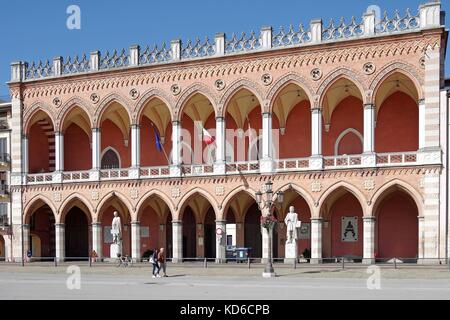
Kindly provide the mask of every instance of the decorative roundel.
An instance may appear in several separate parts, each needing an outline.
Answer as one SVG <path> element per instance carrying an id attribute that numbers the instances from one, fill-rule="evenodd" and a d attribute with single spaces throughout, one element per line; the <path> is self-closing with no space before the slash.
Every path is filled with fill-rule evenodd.
<path id="1" fill-rule="evenodd" d="M 63 102 L 59 99 L 61 98 L 56 97 L 53 99 L 53 103 L 56 107 L 60 107 L 62 103 Z"/>
<path id="2" fill-rule="evenodd" d="M 426 60 L 424 55 L 421 59 L 420 57 L 419 64 L 421 67 L 421 68 L 425 69 L 425 62 Z"/>
<path id="3" fill-rule="evenodd" d="M 173 95 L 178 95 L 181 91 L 181 89 L 179 85 L 177 84 L 175 84 L 171 86 L 171 91 Z"/>
<path id="4" fill-rule="evenodd" d="M 271 84 L 273 80 L 273 79 L 272 75 L 268 74 L 263 74 L 261 78 L 261 80 L 263 83 L 263 84 L 267 86 Z"/>
<path id="5" fill-rule="evenodd" d="M 226 85 L 224 80 L 220 79 L 219 79 L 215 81 L 215 88 L 219 91 L 220 91 L 224 89 Z"/>
<path id="6" fill-rule="evenodd" d="M 100 98 L 98 94 L 96 93 L 92 93 L 90 97 L 91 101 L 95 104 L 99 102 L 100 100 Z"/>
<path id="7" fill-rule="evenodd" d="M 218 228 L 216 229 L 216 233 L 218 236 L 222 236 L 224 234 L 224 230 L 222 228 Z"/>
<path id="8" fill-rule="evenodd" d="M 132 90 L 131 88 L 129 95 L 130 93 L 131 98 L 134 100 L 138 98 L 139 96 L 139 91 L 137 89 L 133 88 Z"/>
<path id="9" fill-rule="evenodd" d="M 322 77 L 322 71 L 318 68 L 316 68 L 312 70 L 311 73 L 310 73 L 313 80 L 316 81 L 320 80 Z"/>
<path id="10" fill-rule="evenodd" d="M 367 62 L 369 63 L 365 63 L 363 67 L 363 70 L 365 74 L 369 75 L 373 74 L 376 70 L 376 69 L 375 65 L 371 62 Z"/>

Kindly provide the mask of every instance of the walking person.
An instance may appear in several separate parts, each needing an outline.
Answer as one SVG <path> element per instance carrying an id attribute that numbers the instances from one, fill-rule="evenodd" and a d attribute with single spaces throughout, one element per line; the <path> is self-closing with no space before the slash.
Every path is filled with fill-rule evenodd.
<path id="1" fill-rule="evenodd" d="M 160 269 L 158 261 L 158 251 L 159 250 L 155 249 L 150 257 L 150 264 L 151 262 L 153 266 L 152 277 L 153 278 L 160 277 L 159 273 Z"/>
<path id="2" fill-rule="evenodd" d="M 163 269 L 163 277 L 168 277 L 166 273 L 166 257 L 164 248 L 161 248 L 159 251 L 158 256 L 159 270 Z"/>

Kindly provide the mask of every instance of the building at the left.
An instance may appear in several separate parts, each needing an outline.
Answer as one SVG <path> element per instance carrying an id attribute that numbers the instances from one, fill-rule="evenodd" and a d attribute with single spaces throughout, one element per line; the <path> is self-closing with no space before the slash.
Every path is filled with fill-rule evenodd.
<path id="1" fill-rule="evenodd" d="M 10 157 L 11 115 L 11 104 L 12 103 L 0 100 L 0 228 L 8 237 L 0 237 L 0 261 L 4 260 L 7 255 L 6 251 L 8 247 L 11 247 L 5 239 L 12 241 L 11 237 L 12 233 L 11 226 L 11 210 L 9 193 L 10 165 Z"/>

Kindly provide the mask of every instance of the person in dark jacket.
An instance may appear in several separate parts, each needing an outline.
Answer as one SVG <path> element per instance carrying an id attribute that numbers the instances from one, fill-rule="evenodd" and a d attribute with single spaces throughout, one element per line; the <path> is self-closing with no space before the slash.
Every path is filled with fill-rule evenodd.
<path id="1" fill-rule="evenodd" d="M 160 269 L 158 261 L 158 251 L 159 250 L 155 249 L 150 257 L 150 264 L 151 262 L 153 266 L 152 277 L 153 278 L 160 277 L 159 273 Z"/>

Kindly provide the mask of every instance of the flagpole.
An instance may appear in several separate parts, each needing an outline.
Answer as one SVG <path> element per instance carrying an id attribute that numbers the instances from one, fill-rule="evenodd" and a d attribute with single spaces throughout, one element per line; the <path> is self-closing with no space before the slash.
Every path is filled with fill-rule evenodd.
<path id="1" fill-rule="evenodd" d="M 159 139 L 159 141 L 157 141 L 161 147 L 162 150 L 168 164 L 169 166 L 170 164 L 170 162 L 166 152 L 163 145 L 161 145 L 161 141 L 159 137 L 160 136 L 156 136 L 154 137 Z M 155 132 L 156 129 L 153 122 L 151 120 L 151 125 L 153 128 Z"/>

